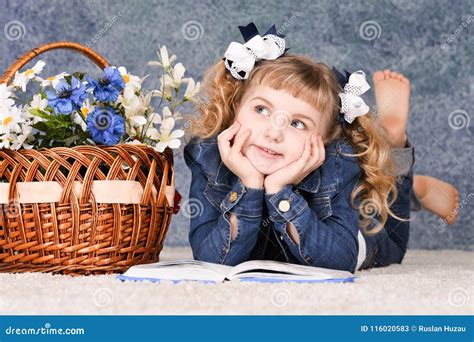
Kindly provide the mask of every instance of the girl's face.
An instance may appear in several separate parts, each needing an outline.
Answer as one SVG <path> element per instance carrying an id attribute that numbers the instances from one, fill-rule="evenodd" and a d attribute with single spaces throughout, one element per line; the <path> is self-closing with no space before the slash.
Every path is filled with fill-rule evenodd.
<path id="1" fill-rule="evenodd" d="M 308 103 L 293 96 L 289 93 L 282 90 L 278 90 L 265 86 L 257 86 L 247 91 L 237 111 L 236 119 L 241 125 L 240 132 L 247 128 L 251 129 L 251 134 L 242 148 L 242 152 L 257 170 L 266 176 L 288 165 L 300 157 L 304 149 L 304 143 L 311 135 L 320 133 L 321 114 L 318 110 Z M 268 153 L 265 149 L 272 151 L 277 154 Z"/>

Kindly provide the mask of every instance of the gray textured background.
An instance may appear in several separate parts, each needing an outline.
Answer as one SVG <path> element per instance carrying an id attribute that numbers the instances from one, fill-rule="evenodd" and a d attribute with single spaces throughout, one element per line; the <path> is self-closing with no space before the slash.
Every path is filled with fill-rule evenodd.
<path id="1" fill-rule="evenodd" d="M 473 78 L 474 1 L 365 1 L 361 2 L 333 1 L 217 1 L 11 1 L 0 0 L 0 70 L 4 70 L 24 52 L 42 43 L 61 40 L 75 41 L 87 44 L 107 58 L 113 64 L 126 66 L 130 72 L 140 75 L 152 72 L 146 64 L 148 60 L 155 60 L 158 44 L 165 44 L 187 68 L 187 74 L 199 80 L 204 70 L 220 58 L 232 40 L 242 41 L 237 26 L 254 21 L 262 33 L 274 23 L 285 34 L 292 52 L 308 54 L 330 65 L 351 70 L 362 68 L 369 74 L 378 69 L 391 68 L 407 75 L 412 81 L 411 114 L 409 133 L 417 148 L 416 173 L 431 175 L 455 184 L 459 188 L 461 204 L 459 221 L 448 229 L 433 215 L 427 212 L 418 213 L 412 225 L 410 247 L 434 249 L 449 248 L 473 250 L 473 216 L 474 202 L 472 139 Z M 44 74 L 66 71 L 96 71 L 84 57 L 61 51 L 47 53 L 44 58 L 49 65 Z M 172 221 L 167 239 L 167 245 L 186 245 L 190 221 L 181 211 Z M 183 161 L 181 148 L 176 154 L 177 188 L 184 198 L 188 197 L 190 173 Z"/>

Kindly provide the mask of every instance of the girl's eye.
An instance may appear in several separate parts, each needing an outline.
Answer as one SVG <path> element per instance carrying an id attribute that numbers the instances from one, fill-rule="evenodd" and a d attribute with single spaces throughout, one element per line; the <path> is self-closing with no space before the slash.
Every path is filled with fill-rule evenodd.
<path id="1" fill-rule="evenodd" d="M 257 113 L 262 114 L 262 112 L 266 112 L 265 116 L 266 115 L 269 115 L 269 111 L 267 107 L 260 105 L 258 105 L 254 107 L 254 109 Z M 300 125 L 294 126 L 295 127 L 299 129 L 304 129 L 306 126 L 307 125 L 303 122 L 299 120 L 295 120 L 290 124 L 294 125 L 292 124 L 296 123 Z"/>
<path id="2" fill-rule="evenodd" d="M 292 124 L 295 123 L 299 123 L 300 125 L 295 128 L 297 128 L 304 129 L 306 126 L 306 124 L 299 120 L 296 120 L 292 122 Z"/>
<path id="3" fill-rule="evenodd" d="M 266 111 L 268 116 L 268 112 L 269 112 L 267 108 L 265 106 L 257 105 L 254 109 L 257 113 L 261 114 L 261 111 Z"/>

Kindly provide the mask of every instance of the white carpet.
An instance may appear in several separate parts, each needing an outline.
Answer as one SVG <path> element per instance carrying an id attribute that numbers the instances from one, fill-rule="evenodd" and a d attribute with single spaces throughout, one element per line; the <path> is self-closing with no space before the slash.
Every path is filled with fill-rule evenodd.
<path id="1" fill-rule="evenodd" d="M 0 274 L 0 301 L 2 314 L 176 314 L 449 314 L 474 314 L 474 273 L 473 260 L 474 252 L 446 251 L 409 250 L 403 264 L 357 272 L 355 283 L 328 284 L 270 284 L 240 283 L 205 284 L 190 282 L 179 283 L 121 282 L 115 279 L 115 275 L 74 277 L 39 273 L 19 274 Z M 161 257 L 161 261 L 182 258 L 192 258 L 188 248 L 164 248 Z"/>

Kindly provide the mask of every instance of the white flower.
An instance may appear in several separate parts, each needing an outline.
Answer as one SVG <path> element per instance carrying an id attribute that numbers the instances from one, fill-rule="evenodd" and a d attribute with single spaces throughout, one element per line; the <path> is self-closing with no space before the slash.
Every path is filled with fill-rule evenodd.
<path id="1" fill-rule="evenodd" d="M 178 113 L 173 114 L 167 105 L 163 109 L 163 116 L 157 113 L 153 113 L 149 116 L 153 119 L 150 121 L 154 124 L 161 124 L 162 121 L 166 119 L 171 117 L 175 119 L 176 120 L 178 120 L 182 118 Z"/>
<path id="2" fill-rule="evenodd" d="M 160 62 L 156 61 L 150 61 L 149 60 L 148 65 L 153 66 L 161 66 L 165 69 L 168 69 L 171 65 L 176 59 L 176 58 L 175 54 L 170 57 L 169 58 L 168 52 L 166 46 L 162 46 L 159 52 L 158 51 L 156 52 L 160 60 Z"/>
<path id="3" fill-rule="evenodd" d="M 81 112 L 84 118 L 86 118 L 88 114 L 94 110 L 95 106 L 91 105 L 89 99 L 86 99 L 83 103 L 81 108 L 80 109 Z"/>
<path id="4" fill-rule="evenodd" d="M 200 89 L 200 82 L 199 82 L 196 84 L 194 80 L 191 78 L 188 79 L 188 83 L 184 96 L 184 101 L 191 100 L 196 96 Z"/>
<path id="5" fill-rule="evenodd" d="M 72 112 L 74 113 L 71 113 L 71 118 L 73 121 L 75 123 L 80 126 L 83 131 L 86 131 L 87 129 L 87 125 L 86 123 L 80 115 L 80 114 L 76 112 Z"/>
<path id="6" fill-rule="evenodd" d="M 30 149 L 34 146 L 29 144 L 26 142 L 30 142 L 35 139 L 32 135 L 32 127 L 27 125 L 23 125 L 21 130 L 21 134 L 14 136 L 14 140 L 11 146 L 11 149 L 16 150 L 20 149 L 21 148 Z"/>
<path id="7" fill-rule="evenodd" d="M 167 146 L 173 149 L 179 148 L 181 142 L 179 138 L 184 135 L 184 131 L 179 129 L 173 131 L 175 120 L 171 117 L 170 117 L 163 120 L 161 124 L 160 131 L 153 127 L 150 127 L 147 131 L 147 136 L 153 140 L 158 141 L 154 148 L 156 150 L 160 153 L 164 151 Z"/>
<path id="8" fill-rule="evenodd" d="M 48 99 L 42 99 L 41 94 L 37 94 L 33 96 L 33 99 L 27 109 L 34 109 L 42 111 L 46 110 L 45 109 L 48 105 Z M 34 124 L 38 122 L 44 121 L 46 120 L 36 115 L 32 115 L 28 110 L 24 113 L 26 114 L 28 118 L 32 120 L 32 124 Z"/>
<path id="9" fill-rule="evenodd" d="M 165 106 L 163 109 L 163 119 L 165 120 L 170 117 L 173 117 L 173 115 L 171 111 L 168 106 Z"/>
<path id="10" fill-rule="evenodd" d="M 146 125 L 147 123 L 147 119 L 143 116 L 137 115 L 129 118 L 130 122 L 131 122 L 132 126 L 136 127 L 140 127 Z"/>
<path id="11" fill-rule="evenodd" d="M 21 128 L 18 124 L 25 122 L 24 117 L 25 115 L 22 108 L 19 108 L 13 105 L 8 111 L 4 111 L 0 112 L 0 134 L 10 134 L 11 131 L 20 132 Z"/>
<path id="12" fill-rule="evenodd" d="M 11 89 L 12 87 L 5 84 L 0 84 L 0 110 L 6 110 L 14 105 L 14 100 L 9 97 L 12 95 Z"/>
<path id="13" fill-rule="evenodd" d="M 36 74 L 40 73 L 45 65 L 46 64 L 44 61 L 40 60 L 32 68 L 20 73 L 17 71 L 14 78 L 13 85 L 20 88 L 24 91 L 26 91 L 26 86 L 31 79 L 35 78 Z"/>
<path id="14" fill-rule="evenodd" d="M 163 97 L 169 99 L 171 99 L 171 91 L 173 82 L 172 78 L 168 75 L 164 75 L 164 77 L 160 77 L 160 90 L 153 90 L 152 92 L 153 96 L 158 96 Z"/>
<path id="15" fill-rule="evenodd" d="M 136 116 L 143 116 L 146 111 L 149 107 L 151 101 L 152 93 L 147 93 L 149 94 L 137 96 L 134 92 L 132 88 L 128 87 L 124 91 L 123 95 L 120 95 L 118 101 L 121 103 L 125 110 L 125 117 L 130 118 Z"/>
<path id="16" fill-rule="evenodd" d="M 59 74 L 54 76 L 48 77 L 47 79 L 43 79 L 39 77 L 37 78 L 41 81 L 41 85 L 42 87 L 51 86 L 55 88 L 57 88 L 56 87 L 60 80 L 64 79 L 64 77 L 70 75 L 67 73 L 63 72 Z"/>
<path id="17" fill-rule="evenodd" d="M 0 136 L 0 149 L 9 149 L 11 145 L 11 142 L 15 141 L 16 135 L 10 133 L 6 133 Z"/>
<path id="18" fill-rule="evenodd" d="M 185 72 L 185 70 L 184 66 L 180 63 L 178 63 L 172 70 L 172 82 L 171 86 L 176 89 L 179 89 L 180 86 L 183 81 L 183 77 Z"/>
<path id="19" fill-rule="evenodd" d="M 126 68 L 122 66 L 118 68 L 118 70 L 122 76 L 122 78 L 126 85 L 126 87 L 129 86 L 133 87 L 134 91 L 138 91 L 141 89 L 141 85 L 142 81 L 138 76 L 131 75 L 131 74 L 127 72 Z"/>
<path id="20" fill-rule="evenodd" d="M 86 99 L 80 109 L 82 116 L 77 112 L 75 112 L 71 113 L 71 117 L 73 122 L 80 126 L 83 131 L 87 131 L 87 125 L 83 118 L 87 118 L 88 114 L 94 110 L 95 106 L 91 105 L 89 99 Z"/>
<path id="21" fill-rule="evenodd" d="M 41 95 L 39 94 L 37 94 L 33 96 L 33 99 L 30 104 L 30 108 L 39 110 L 44 111 L 48 104 L 48 99 L 42 99 Z"/>
<path id="22" fill-rule="evenodd" d="M 174 68 L 170 70 L 170 74 L 166 74 L 160 78 L 161 83 L 160 86 L 160 90 L 153 90 L 153 96 L 161 96 L 165 98 L 170 99 L 172 93 L 171 92 L 172 88 L 179 89 L 180 85 L 184 82 L 188 82 L 189 79 L 183 78 L 185 69 L 181 63 L 178 63 Z"/>

